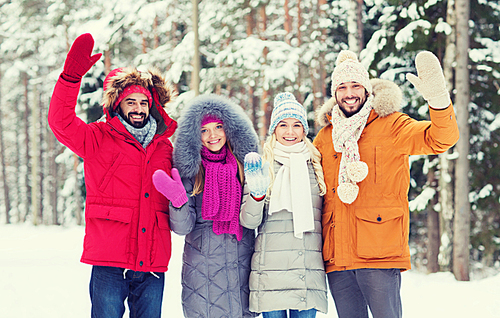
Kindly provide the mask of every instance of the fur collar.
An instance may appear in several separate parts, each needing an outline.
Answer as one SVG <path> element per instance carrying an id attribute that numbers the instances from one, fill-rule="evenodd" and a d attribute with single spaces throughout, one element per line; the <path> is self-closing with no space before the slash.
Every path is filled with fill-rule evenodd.
<path id="1" fill-rule="evenodd" d="M 371 79 L 370 82 L 372 84 L 374 97 L 372 106 L 374 111 L 381 117 L 385 117 L 401 109 L 402 95 L 401 89 L 394 83 L 388 80 L 376 79 Z M 316 123 L 321 127 L 330 125 L 331 112 L 336 102 L 335 98 L 331 97 L 316 113 Z"/>
<path id="2" fill-rule="evenodd" d="M 176 134 L 174 150 L 173 155 L 174 165 L 179 171 L 181 177 L 190 178 L 194 177 L 198 172 L 201 161 L 201 150 L 202 146 L 201 137 L 201 123 L 204 116 L 210 114 L 215 116 L 222 120 L 227 140 L 231 146 L 234 154 L 239 162 L 243 163 L 245 155 L 250 152 L 254 152 L 258 151 L 259 139 L 248 116 L 244 112 L 242 108 L 225 97 L 209 94 L 211 95 L 201 95 L 193 99 L 184 109 L 178 121 L 179 125 Z"/>

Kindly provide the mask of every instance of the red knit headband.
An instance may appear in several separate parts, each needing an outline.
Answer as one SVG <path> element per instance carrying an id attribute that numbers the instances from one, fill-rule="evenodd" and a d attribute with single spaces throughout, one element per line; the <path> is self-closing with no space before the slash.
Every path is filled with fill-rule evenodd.
<path id="1" fill-rule="evenodd" d="M 135 93 L 140 93 L 146 95 L 148 99 L 149 104 L 149 108 L 151 108 L 152 104 L 152 98 L 151 94 L 149 90 L 139 85 L 131 85 L 127 87 L 123 90 L 123 91 L 118 97 L 114 105 L 113 110 L 114 112 L 122 100 L 126 98 L 129 95 Z"/>

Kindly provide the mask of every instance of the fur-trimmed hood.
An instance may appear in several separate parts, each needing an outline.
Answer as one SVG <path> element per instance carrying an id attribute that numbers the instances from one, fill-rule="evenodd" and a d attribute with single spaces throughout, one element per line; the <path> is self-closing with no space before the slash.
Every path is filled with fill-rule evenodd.
<path id="1" fill-rule="evenodd" d="M 138 85 L 148 89 L 150 91 L 153 102 L 150 108 L 150 115 L 156 119 L 157 123 L 157 134 L 166 134 L 168 138 L 173 135 L 177 127 L 177 123 L 168 116 L 163 107 L 168 103 L 172 102 L 176 98 L 178 93 L 172 84 L 164 79 L 159 70 L 155 68 L 150 69 L 146 72 L 141 72 L 134 68 L 129 67 L 127 68 L 117 68 L 110 72 L 106 77 L 104 83 L 104 92 L 102 101 L 103 105 L 103 112 L 108 120 L 112 119 L 113 115 L 112 107 L 126 87 L 133 85 Z"/>
<path id="2" fill-rule="evenodd" d="M 373 88 L 373 110 L 381 117 L 387 116 L 401 109 L 402 95 L 401 89 L 394 83 L 388 80 L 376 79 L 371 79 L 370 82 Z M 316 123 L 323 127 L 331 124 L 330 120 L 333 107 L 336 105 L 336 101 L 335 97 L 331 97 L 316 113 Z"/>
<path id="3" fill-rule="evenodd" d="M 154 68 L 142 73 L 135 68 L 129 67 L 127 68 L 119 68 L 112 71 L 107 75 L 104 84 L 104 93 L 102 101 L 105 113 L 111 113 L 112 107 L 125 88 L 131 85 L 138 85 L 150 90 L 153 101 L 153 105 L 151 107 L 160 105 L 163 107 L 174 99 L 177 95 L 175 88 L 168 82 L 164 78 L 158 69 Z"/>
<path id="4" fill-rule="evenodd" d="M 213 115 L 222 120 L 226 139 L 231 146 L 234 154 L 239 161 L 243 164 L 245 155 L 250 152 L 255 152 L 258 150 L 259 140 L 257 135 L 249 118 L 244 112 L 242 108 L 226 98 L 221 96 L 211 94 L 209 95 L 201 95 L 192 100 L 184 109 L 178 121 L 179 125 L 176 134 L 173 157 L 174 165 L 179 171 L 181 177 L 192 178 L 197 174 L 201 163 L 201 151 L 202 147 L 201 136 L 201 122 L 205 115 Z"/>

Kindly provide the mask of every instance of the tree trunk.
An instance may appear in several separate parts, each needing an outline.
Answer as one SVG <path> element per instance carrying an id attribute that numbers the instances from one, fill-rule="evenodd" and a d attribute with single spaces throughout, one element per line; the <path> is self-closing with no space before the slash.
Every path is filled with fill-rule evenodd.
<path id="1" fill-rule="evenodd" d="M 5 220 L 6 224 L 11 224 L 10 217 L 11 204 L 10 199 L 10 189 L 6 171 L 6 152 L 4 142 L 3 119 L 3 113 L 1 107 L 3 105 L 2 100 L 1 89 L 0 92 L 0 155 L 2 167 L 2 179 L 3 185 L 4 201 L 4 205 L 6 216 Z M 0 74 L 0 82 L 1 80 L 1 72 Z"/>
<path id="2" fill-rule="evenodd" d="M 44 219 L 44 214 L 45 208 L 43 204 L 43 199 L 45 196 L 45 189 L 44 184 L 45 180 L 45 162 L 44 157 L 45 153 L 45 137 L 43 132 L 45 131 L 45 126 L 47 115 L 49 115 L 45 113 L 45 107 L 42 101 L 42 94 L 38 94 L 38 103 L 39 107 L 38 116 L 38 124 L 36 128 L 36 131 L 38 135 L 38 157 L 39 161 L 38 166 L 39 166 L 38 173 L 38 202 L 40 222 L 47 225 L 47 219 Z"/>
<path id="3" fill-rule="evenodd" d="M 159 35 L 158 30 L 158 16 L 155 16 L 154 23 L 153 23 L 154 41 L 153 48 L 155 49 L 159 47 L 160 43 Z"/>
<path id="4" fill-rule="evenodd" d="M 250 108 L 252 116 L 252 120 L 253 126 L 256 132 L 260 131 L 259 130 L 259 108 L 260 108 L 258 96 L 255 95 L 255 86 L 249 85 L 246 90 L 248 93 L 248 104 Z M 248 13 L 245 17 L 246 23 L 246 36 L 249 37 L 253 35 L 256 28 L 256 21 L 255 17 L 256 13 L 255 9 L 248 4 L 246 6 L 247 10 L 248 8 Z"/>
<path id="5" fill-rule="evenodd" d="M 263 92 L 260 100 L 261 106 L 260 111 L 261 109 L 261 115 L 259 125 L 259 136 L 261 141 L 264 141 L 268 131 L 270 118 L 271 110 L 269 106 L 269 90 L 263 86 L 262 88 Z M 267 27 L 267 23 L 266 8 L 264 4 L 260 8 L 261 34 L 265 34 Z M 263 56 L 263 64 L 267 64 L 267 55 L 269 50 L 266 46 L 262 52 Z"/>
<path id="6" fill-rule="evenodd" d="M 200 93 L 199 89 L 200 81 L 200 75 L 199 77 L 200 70 L 200 66 L 199 41 L 198 19 L 199 17 L 198 10 L 199 0 L 192 0 L 192 7 L 193 5 L 192 14 L 192 19 L 194 38 L 194 45 L 193 60 L 192 62 L 193 66 L 193 70 L 191 76 L 191 88 L 194 92 L 197 97 Z"/>
<path id="7" fill-rule="evenodd" d="M 40 210 L 39 201 L 40 189 L 38 181 L 39 181 L 39 151 L 39 137 L 38 135 L 39 131 L 39 127 L 38 123 L 39 119 L 39 99 L 37 87 L 38 86 L 34 85 L 33 90 L 33 101 L 31 118 L 32 144 L 31 150 L 32 150 L 31 186 L 32 204 L 32 221 L 34 225 L 37 225 L 44 220 L 39 220 L 39 208 Z"/>
<path id="8" fill-rule="evenodd" d="M 452 248 L 453 230 L 453 216 L 454 212 L 453 201 L 453 185 L 452 178 L 454 167 L 454 161 L 448 160 L 451 150 L 440 155 L 439 193 L 440 211 L 440 226 L 441 236 L 440 240 L 441 246 L 440 245 L 439 263 L 441 271 L 451 271 Z M 452 32 L 446 38 L 446 45 L 443 63 L 443 70 L 448 90 L 453 93 L 454 82 L 453 79 L 453 66 L 456 56 L 455 38 L 456 34 L 455 30 L 456 24 L 456 20 L 454 4 L 453 0 L 447 1 L 447 16 L 446 21 L 452 27 Z"/>
<path id="9" fill-rule="evenodd" d="M 291 34 L 292 24 L 291 17 L 289 13 L 289 0 L 285 0 L 284 3 L 285 20 L 284 24 L 285 36 L 285 44 L 286 42 L 289 46 L 291 43 Z"/>
<path id="10" fill-rule="evenodd" d="M 363 31 L 362 18 L 362 14 L 363 0 L 350 0 L 350 7 L 348 13 L 348 17 L 347 21 L 348 27 L 348 43 L 349 49 L 359 55 L 363 47 L 363 36 L 362 38 Z"/>
<path id="11" fill-rule="evenodd" d="M 453 271 L 457 280 L 462 281 L 469 281 L 469 255 L 470 233 L 470 212 L 468 174 L 469 174 L 469 162 L 468 158 L 469 148 L 469 128 L 468 123 L 469 113 L 468 109 L 469 99 L 469 72 L 468 68 L 469 30 L 469 0 L 456 0 L 457 29 L 456 87 L 456 101 L 457 119 L 460 132 L 460 138 L 456 146 L 459 154 L 456 167 L 455 202 L 454 234 L 453 257 Z"/>
<path id="12" fill-rule="evenodd" d="M 57 206 L 58 180 L 57 171 L 57 165 L 56 161 L 57 153 L 56 145 L 57 145 L 55 137 L 51 132 L 47 132 L 48 146 L 48 167 L 49 171 L 48 180 L 48 192 L 52 219 L 51 223 L 55 225 L 59 225 L 58 213 Z"/>
<path id="13" fill-rule="evenodd" d="M 427 273 L 435 273 L 439 271 L 438 258 L 440 244 L 439 241 L 439 214 L 433 209 L 437 202 L 437 194 L 429 203 L 427 207 L 427 228 L 428 232 L 427 243 Z M 429 187 L 436 188 L 436 168 L 434 165 L 429 171 L 427 175 L 427 184 Z M 433 160 L 435 156 L 429 156 L 428 160 Z"/>
<path id="14" fill-rule="evenodd" d="M 16 196 L 16 211 L 17 223 L 21 223 L 22 219 L 21 214 L 21 210 L 22 194 L 20 178 L 22 174 L 21 173 L 21 163 L 22 157 L 21 159 L 20 143 L 21 145 L 19 133 L 15 133 L 15 148 L 16 146 L 15 155 L 15 168 L 16 173 L 15 175 L 14 184 Z M 19 107 L 18 101 L 14 101 L 16 116 L 21 113 Z M 22 122 L 20 118 L 15 121 Z"/>
<path id="15" fill-rule="evenodd" d="M 104 52 L 104 61 L 105 73 L 107 76 L 111 70 L 112 65 L 111 64 L 111 53 L 109 49 L 105 51 Z"/>
<path id="16" fill-rule="evenodd" d="M 25 162 L 26 166 L 25 177 L 25 194 L 26 196 L 24 204 L 25 210 L 23 220 L 24 222 L 28 216 L 30 212 L 31 202 L 31 191 L 30 178 L 31 170 L 30 166 L 31 162 L 30 149 L 30 134 L 29 129 L 30 125 L 29 121 L 30 117 L 30 110 L 28 96 L 28 77 L 27 73 L 23 73 L 24 86 L 25 90 L 24 93 L 25 105 L 25 109 L 23 121 L 24 121 L 25 143 Z"/>

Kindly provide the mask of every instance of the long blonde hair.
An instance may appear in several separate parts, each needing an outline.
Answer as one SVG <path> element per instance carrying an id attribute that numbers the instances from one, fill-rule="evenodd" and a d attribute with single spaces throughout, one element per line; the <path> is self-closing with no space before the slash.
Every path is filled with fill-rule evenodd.
<path id="1" fill-rule="evenodd" d="M 205 175 L 205 170 L 201 162 L 200 165 L 198 172 L 195 177 L 195 182 L 191 196 L 195 196 L 203 192 L 204 191 Z M 242 163 L 238 160 L 234 154 L 231 146 L 229 142 L 230 141 L 226 141 L 227 146 L 230 153 L 236 160 L 238 167 L 238 174 L 241 185 L 245 184 L 244 183 L 244 167 Z"/>
<path id="2" fill-rule="evenodd" d="M 315 175 L 319 186 L 321 196 L 326 194 L 326 184 L 325 184 L 323 171 L 321 163 L 321 154 L 308 138 L 305 135 L 303 139 L 309 151 L 311 157 L 311 161 L 313 166 Z M 274 152 L 273 150 L 277 141 L 277 137 L 273 131 L 273 134 L 268 136 L 264 144 L 263 149 L 263 160 L 269 162 L 269 168 L 270 184 L 267 191 L 266 195 L 266 199 L 269 199 L 271 194 L 271 190 L 273 186 L 275 177 L 274 168 Z"/>

